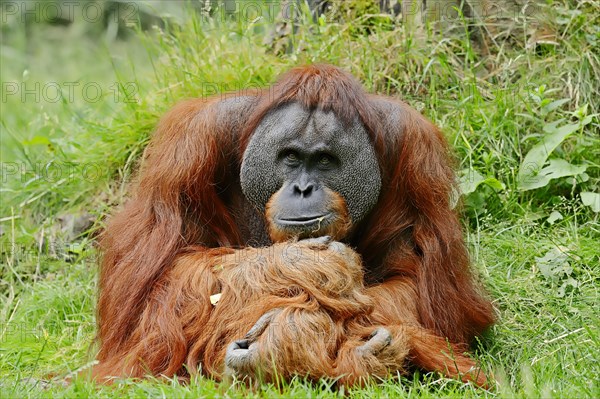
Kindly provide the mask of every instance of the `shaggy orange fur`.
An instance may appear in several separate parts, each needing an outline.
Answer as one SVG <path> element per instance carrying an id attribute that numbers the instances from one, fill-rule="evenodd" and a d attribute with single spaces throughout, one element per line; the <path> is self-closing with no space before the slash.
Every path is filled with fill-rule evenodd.
<path id="1" fill-rule="evenodd" d="M 403 372 L 408 358 L 428 370 L 438 370 L 449 376 L 485 383 L 485 376 L 478 372 L 473 361 L 463 355 L 460 349 L 420 327 L 417 322 L 392 325 L 375 309 L 394 309 L 404 321 L 413 319 L 409 301 L 406 308 L 395 297 L 386 302 L 375 303 L 377 288 L 364 288 L 362 263 L 357 253 L 335 242 L 329 246 L 300 241 L 296 243 L 281 243 L 267 248 L 234 250 L 188 248 L 176 261 L 174 267 L 159 284 L 131 338 L 138 343 L 126 355 L 95 369 L 96 375 L 113 374 L 141 377 L 147 374 L 184 376 L 198 372 L 218 378 L 226 377 L 225 351 L 233 337 L 244 337 L 262 316 L 274 310 L 266 328 L 254 336 L 252 345 L 256 345 L 256 362 L 261 368 L 249 368 L 236 378 L 248 377 L 265 381 L 299 375 L 315 379 L 326 377 L 337 378 L 344 384 L 363 383 L 373 377 L 385 377 L 390 372 Z M 389 340 L 373 350 L 359 350 L 378 327 L 386 328 L 390 333 Z M 211 305 L 210 295 L 221 294 L 217 304 Z M 171 332 L 169 336 L 163 335 L 166 324 Z"/>
<path id="2" fill-rule="evenodd" d="M 274 371 L 285 377 L 295 374 L 340 378 L 341 383 L 351 384 L 413 365 L 484 385 L 486 379 L 464 353 L 470 342 L 494 322 L 492 306 L 473 283 L 459 221 L 449 202 L 455 178 L 448 159 L 446 142 L 437 128 L 409 106 L 395 99 L 365 94 L 359 83 L 340 69 L 322 64 L 292 70 L 268 90 L 239 94 L 246 99 L 225 112 L 222 98 L 185 101 L 163 117 L 149 146 L 131 200 L 110 221 L 100 241 L 104 254 L 100 270 L 98 313 L 99 363 L 91 372 L 100 381 L 114 376 L 175 375 L 185 378 L 196 372 L 222 379 L 229 372 L 223 358 L 228 345 L 250 334 L 261 370 L 247 370 L 247 374 L 269 379 Z M 329 234 L 346 245 L 306 241 L 291 242 L 272 227 L 270 233 L 274 245 L 253 249 L 252 234 L 258 227 L 248 223 L 247 213 L 252 211 L 240 190 L 239 177 L 241 158 L 255 129 L 268 111 L 288 101 L 332 111 L 344 122 L 358 117 L 370 136 L 378 158 L 383 186 L 376 207 L 361 224 L 349 226 L 347 219 L 319 234 Z M 262 329 L 250 331 L 262 316 L 270 318 Z M 221 293 L 220 301 L 213 307 L 210 296 Z M 259 228 L 269 233 L 268 224 Z"/>

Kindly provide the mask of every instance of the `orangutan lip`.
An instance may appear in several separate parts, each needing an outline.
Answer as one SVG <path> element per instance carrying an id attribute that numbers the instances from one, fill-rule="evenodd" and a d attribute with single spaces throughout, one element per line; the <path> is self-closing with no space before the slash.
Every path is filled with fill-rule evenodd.
<path id="1" fill-rule="evenodd" d="M 326 219 L 332 214 L 329 213 L 327 214 L 312 216 L 293 218 L 277 218 L 277 222 L 282 225 L 287 226 L 301 226 L 310 225 L 322 222 Z"/>

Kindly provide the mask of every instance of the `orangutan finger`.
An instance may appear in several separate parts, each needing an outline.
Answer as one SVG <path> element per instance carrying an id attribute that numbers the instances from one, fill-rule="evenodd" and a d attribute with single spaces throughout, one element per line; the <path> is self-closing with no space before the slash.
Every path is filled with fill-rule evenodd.
<path id="1" fill-rule="evenodd" d="M 375 329 L 371 335 L 366 343 L 356 348 L 356 350 L 360 353 L 376 355 L 392 343 L 392 335 L 386 328 L 380 327 Z"/>
<path id="2" fill-rule="evenodd" d="M 247 339 L 240 340 L 236 340 L 227 347 L 225 358 L 225 365 L 231 372 L 231 374 L 238 376 L 246 375 L 255 369 L 258 357 L 258 344 L 252 343 Z"/>
<path id="3" fill-rule="evenodd" d="M 282 309 L 276 308 L 278 309 L 273 309 L 262 315 L 259 319 L 254 325 L 247 333 L 244 338 L 251 343 L 256 341 L 264 332 L 272 321 L 274 317 L 280 313 Z"/>

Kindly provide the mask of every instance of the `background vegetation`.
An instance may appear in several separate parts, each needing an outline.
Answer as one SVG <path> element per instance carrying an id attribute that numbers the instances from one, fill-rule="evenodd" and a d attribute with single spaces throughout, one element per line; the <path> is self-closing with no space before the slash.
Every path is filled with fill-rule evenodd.
<path id="1" fill-rule="evenodd" d="M 355 397 L 600 397 L 599 281 L 600 277 L 600 119 L 600 4 L 594 0 L 560 0 L 537 4 L 533 12 L 519 12 L 482 23 L 458 15 L 440 30 L 433 23 L 412 27 L 359 1 L 313 19 L 305 9 L 295 30 L 286 25 L 288 35 L 273 34 L 277 12 L 267 1 L 261 12 L 239 1 L 234 9 L 205 8 L 211 2 L 73 2 L 71 17 L 57 16 L 46 2 L 2 2 L 1 72 L 2 76 L 0 247 L 0 397 L 202 397 L 206 396 Z M 344 67 L 360 79 L 368 90 L 403 98 L 441 127 L 456 150 L 466 234 L 474 265 L 497 307 L 499 321 L 476 356 L 497 379 L 497 388 L 488 392 L 431 374 L 396 378 L 366 388 L 338 392 L 327 381 L 313 386 L 298 379 L 289 384 L 266 385 L 253 392 L 199 378 L 184 386 L 172 381 L 119 382 L 110 387 L 98 387 L 82 380 L 63 388 L 60 378 L 85 366 L 93 359 L 94 313 L 97 263 L 93 237 L 114 207 L 123 201 L 130 178 L 159 117 L 178 100 L 265 85 L 294 65 L 324 61 Z M 55 382 L 41 383 L 55 375 Z"/>

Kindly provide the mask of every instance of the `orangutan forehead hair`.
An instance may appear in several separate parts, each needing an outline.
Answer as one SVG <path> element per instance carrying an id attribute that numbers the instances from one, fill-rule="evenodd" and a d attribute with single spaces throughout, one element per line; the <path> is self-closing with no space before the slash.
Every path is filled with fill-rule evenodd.
<path id="1" fill-rule="evenodd" d="M 364 111 L 368 109 L 366 94 L 358 81 L 351 75 L 337 68 L 324 68 L 317 66 L 310 66 L 306 68 L 292 70 L 283 76 L 275 86 L 273 102 L 277 104 L 292 101 L 298 102 L 308 108 L 316 107 L 325 111 L 333 111 L 345 126 L 352 124 L 360 111 Z"/>
<path id="2" fill-rule="evenodd" d="M 359 82 L 350 74 L 340 69 L 330 65 L 315 64 L 300 68 L 295 68 L 281 76 L 274 85 L 260 93 L 261 101 L 250 118 L 243 132 L 241 142 L 243 151 L 249 139 L 262 120 L 270 111 L 288 103 L 296 103 L 302 105 L 307 109 L 317 109 L 327 112 L 333 112 L 345 129 L 356 123 L 357 119 L 365 126 L 373 141 L 380 141 L 378 129 L 370 130 L 377 125 L 376 112 L 371 105 L 367 94 Z"/>

